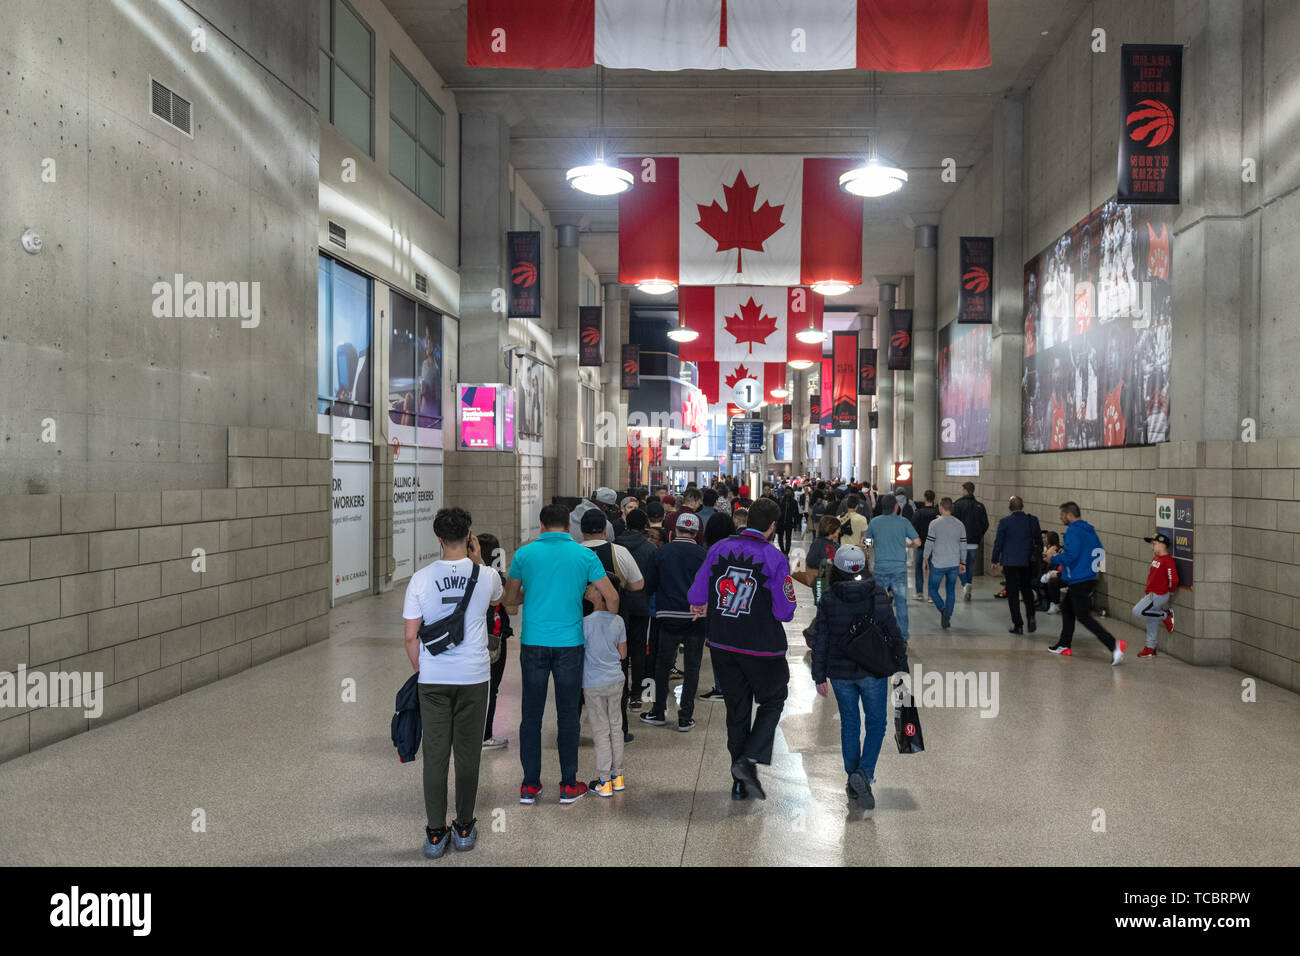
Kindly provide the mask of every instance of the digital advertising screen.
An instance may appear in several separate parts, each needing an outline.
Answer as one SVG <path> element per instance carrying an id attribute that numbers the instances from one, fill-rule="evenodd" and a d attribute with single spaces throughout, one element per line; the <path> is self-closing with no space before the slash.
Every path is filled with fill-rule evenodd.
<path id="1" fill-rule="evenodd" d="M 496 401 L 498 388 L 488 385 L 458 385 L 458 407 L 459 447 L 463 449 L 495 450 L 498 446 L 497 431 Z"/>

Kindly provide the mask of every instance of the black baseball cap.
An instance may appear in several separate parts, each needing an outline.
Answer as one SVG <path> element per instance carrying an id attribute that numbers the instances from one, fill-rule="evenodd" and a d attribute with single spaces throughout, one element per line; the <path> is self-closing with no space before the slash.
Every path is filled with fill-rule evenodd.
<path id="1" fill-rule="evenodd" d="M 1158 532 L 1157 534 L 1152 537 L 1145 537 L 1144 540 L 1148 543 L 1158 542 L 1163 544 L 1167 547 L 1172 545 L 1171 539 L 1163 533 Z"/>

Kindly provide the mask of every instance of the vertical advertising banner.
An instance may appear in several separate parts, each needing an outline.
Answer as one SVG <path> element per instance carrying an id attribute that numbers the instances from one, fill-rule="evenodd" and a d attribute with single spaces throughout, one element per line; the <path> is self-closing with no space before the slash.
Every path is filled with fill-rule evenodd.
<path id="1" fill-rule="evenodd" d="M 782 429 L 791 429 L 793 426 L 793 404 L 782 404 Z"/>
<path id="2" fill-rule="evenodd" d="M 890 332 L 888 358 L 888 370 L 911 370 L 912 351 L 913 312 L 909 309 L 894 309 L 889 312 L 890 318 L 889 328 Z"/>
<path id="3" fill-rule="evenodd" d="M 336 460 L 333 464 L 331 496 L 332 514 L 332 565 L 334 573 L 333 595 L 335 599 L 370 589 L 370 464 L 366 462 Z"/>
<path id="4" fill-rule="evenodd" d="M 579 308 L 579 366 L 601 366 L 603 357 L 602 340 L 602 308 L 597 306 Z"/>
<path id="5" fill-rule="evenodd" d="M 983 454 L 988 450 L 991 401 L 991 325 L 966 326 L 954 321 L 939 331 L 937 339 L 937 370 L 940 426 L 939 445 L 939 458 L 964 457 Z"/>
<path id="6" fill-rule="evenodd" d="M 834 378 L 833 371 L 833 358 L 825 355 L 821 361 L 820 370 L 820 386 L 819 421 L 821 433 L 825 434 L 833 429 Z"/>
<path id="7" fill-rule="evenodd" d="M 838 429 L 856 429 L 857 425 L 858 348 L 857 343 L 858 333 L 854 331 L 835 331 L 832 340 L 833 386 L 832 425 Z"/>
<path id="8" fill-rule="evenodd" d="M 990 237 L 961 237 L 959 241 L 960 247 L 960 287 L 959 308 L 957 322 L 961 324 L 990 324 L 992 320 L 993 291 L 992 286 L 994 246 L 994 240 Z"/>
<path id="9" fill-rule="evenodd" d="M 622 346 L 622 389 L 627 390 L 640 389 L 640 345 L 631 344 Z"/>
<path id="10" fill-rule="evenodd" d="M 868 396 L 876 395 L 876 381 L 877 349 L 859 349 L 858 382 L 858 394 Z"/>
<path id="11" fill-rule="evenodd" d="M 809 414 L 809 425 L 818 425 L 821 419 L 820 412 L 820 393 L 814 393 L 810 395 Z"/>
<path id="12" fill-rule="evenodd" d="M 540 231 L 512 232 L 507 233 L 508 262 L 510 273 L 509 317 L 541 318 L 540 258 L 541 246 L 541 235 Z"/>
<path id="13" fill-rule="evenodd" d="M 458 447 L 463 449 L 494 450 L 498 447 L 496 413 L 496 388 L 489 386 L 458 385 L 460 438 Z"/>
<path id="14" fill-rule="evenodd" d="M 503 450 L 515 450 L 515 428 L 514 424 L 515 412 L 515 390 L 511 388 L 501 388 L 499 392 L 499 401 L 500 409 L 498 415 L 501 426 L 502 441 L 501 446 Z"/>
<path id="15" fill-rule="evenodd" d="M 1117 202 L 1134 204 L 1179 204 L 1181 65 L 1182 46 L 1176 45 L 1123 44 L 1121 52 L 1121 83 Z"/>

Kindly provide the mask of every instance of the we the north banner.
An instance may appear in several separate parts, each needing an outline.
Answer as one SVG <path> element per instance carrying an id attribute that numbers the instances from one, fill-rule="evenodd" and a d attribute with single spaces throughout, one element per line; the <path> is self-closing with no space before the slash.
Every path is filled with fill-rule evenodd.
<path id="1" fill-rule="evenodd" d="M 960 291 L 957 323 L 962 324 L 991 324 L 993 296 L 992 279 L 993 274 L 994 240 L 990 237 L 959 237 Z"/>
<path id="2" fill-rule="evenodd" d="M 1179 204 L 1180 153 L 1181 45 L 1124 44 L 1121 49 L 1121 88 L 1117 202 L 1133 204 Z"/>
<path id="3" fill-rule="evenodd" d="M 809 71 L 857 69 L 902 72 L 978 69 L 991 65 L 987 0 L 685 0 L 652 3 L 632 0 L 468 0 L 466 63 L 472 67 L 536 69 L 581 69 L 597 64 L 613 69 Z"/>
<path id="4" fill-rule="evenodd" d="M 835 281 L 858 285 L 862 277 L 863 200 L 840 189 L 838 177 L 861 163 L 857 158 L 808 158 L 786 155 L 692 155 L 677 157 L 622 157 L 618 164 L 635 176 L 635 187 L 619 196 L 619 280 L 630 285 L 657 278 L 686 286 L 749 285 L 790 286 Z"/>
<path id="5" fill-rule="evenodd" d="M 507 244 L 511 286 L 508 317 L 541 318 L 541 295 L 540 272 L 541 232 L 537 231 L 507 232 Z"/>
<path id="6" fill-rule="evenodd" d="M 823 322 L 824 297 L 804 287 L 688 287 L 678 289 L 679 314 L 684 326 L 699 333 L 697 339 L 679 345 L 679 358 L 684 361 L 725 361 L 771 362 L 784 363 L 795 360 L 817 361 L 822 353 L 820 343 L 803 343 L 796 338 L 798 331 L 811 327 L 820 330 Z"/>
<path id="7" fill-rule="evenodd" d="M 579 366 L 601 366 L 603 357 L 601 326 L 602 310 L 601 306 L 579 307 Z"/>

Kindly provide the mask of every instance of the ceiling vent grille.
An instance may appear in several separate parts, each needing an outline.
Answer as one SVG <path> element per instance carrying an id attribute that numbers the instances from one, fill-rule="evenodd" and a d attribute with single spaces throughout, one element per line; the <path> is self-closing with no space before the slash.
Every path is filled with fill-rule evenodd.
<path id="1" fill-rule="evenodd" d="M 151 79 L 151 108 L 154 115 L 188 135 L 192 135 L 191 103 L 177 94 L 155 79 Z"/>
<path id="2" fill-rule="evenodd" d="M 426 275 L 415 273 L 414 281 L 416 290 L 422 294 L 427 295 L 428 293 L 428 283 Z"/>
<path id="3" fill-rule="evenodd" d="M 347 249 L 347 236 L 346 229 L 332 220 L 328 222 L 328 238 L 330 242 L 344 249 Z"/>

